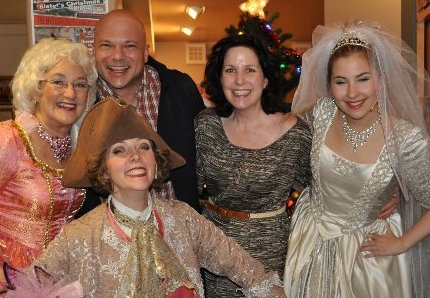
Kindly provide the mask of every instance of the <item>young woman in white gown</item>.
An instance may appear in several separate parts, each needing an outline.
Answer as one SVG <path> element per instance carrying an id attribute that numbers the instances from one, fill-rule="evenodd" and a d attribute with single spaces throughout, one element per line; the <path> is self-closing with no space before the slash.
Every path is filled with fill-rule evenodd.
<path id="1" fill-rule="evenodd" d="M 430 297 L 429 255 L 430 211 L 430 162 L 429 137 L 423 114 L 421 97 L 425 89 L 416 86 L 427 86 L 427 75 L 416 72 L 416 57 L 412 50 L 401 41 L 371 22 L 355 22 L 341 27 L 317 27 L 313 34 L 313 48 L 303 55 L 303 71 L 299 87 L 293 102 L 293 111 L 303 115 L 311 127 L 313 138 L 311 154 L 312 177 L 311 186 L 302 193 L 293 216 L 284 280 L 287 297 Z M 397 211 L 385 221 L 377 218 L 377 212 L 396 188 L 400 189 L 403 198 Z"/>

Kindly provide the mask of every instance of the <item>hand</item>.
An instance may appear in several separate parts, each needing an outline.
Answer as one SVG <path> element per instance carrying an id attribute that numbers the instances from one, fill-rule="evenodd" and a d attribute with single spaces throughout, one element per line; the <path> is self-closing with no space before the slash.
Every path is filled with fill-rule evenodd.
<path id="1" fill-rule="evenodd" d="M 1 274 L 2 276 L 0 280 L 0 293 L 0 297 L 4 297 L 1 294 L 3 294 L 7 292 L 8 290 L 8 285 L 6 281 L 5 282 L 4 274 Z"/>
<path id="2" fill-rule="evenodd" d="M 373 233 L 368 234 L 365 241 L 363 243 L 360 251 L 363 252 L 369 252 L 363 256 L 366 258 L 369 258 L 379 256 L 392 256 L 400 254 L 406 251 L 401 237 L 396 237 L 388 227 L 387 233 L 382 235 Z"/>
<path id="3" fill-rule="evenodd" d="M 4 275 L 3 266 L 1 266 L 0 273 L 0 294 L 6 293 L 8 289 L 7 286 L 6 277 Z"/>
<path id="4" fill-rule="evenodd" d="M 6 281 L 6 278 L 4 274 L 3 267 L 3 262 L 0 262 L 0 294 L 2 294 L 6 293 L 8 289 L 7 287 L 8 285 Z M 2 296 L 0 296 L 0 297 L 4 297 Z"/>
<path id="5" fill-rule="evenodd" d="M 385 204 L 382 208 L 378 216 L 378 218 L 384 220 L 388 218 L 394 211 L 397 207 L 399 203 L 399 195 L 397 191 L 395 191 L 391 196 L 391 197 L 390 201 Z"/>

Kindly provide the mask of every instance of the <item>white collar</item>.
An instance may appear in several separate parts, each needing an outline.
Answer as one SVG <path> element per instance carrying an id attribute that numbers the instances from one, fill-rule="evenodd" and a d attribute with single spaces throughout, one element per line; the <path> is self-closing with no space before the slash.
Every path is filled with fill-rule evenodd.
<path id="1" fill-rule="evenodd" d="M 153 207 L 152 199 L 150 195 L 149 194 L 148 201 L 148 206 L 142 211 L 138 211 L 126 206 L 119 201 L 112 195 L 110 195 L 108 199 L 109 208 L 111 203 L 113 204 L 116 209 L 125 215 L 133 219 L 139 219 L 137 220 L 147 221 L 150 217 Z"/>

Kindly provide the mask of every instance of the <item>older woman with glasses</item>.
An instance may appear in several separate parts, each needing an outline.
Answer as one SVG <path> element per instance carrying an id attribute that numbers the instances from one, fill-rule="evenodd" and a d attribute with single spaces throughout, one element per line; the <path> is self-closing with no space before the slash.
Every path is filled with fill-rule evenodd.
<path id="1" fill-rule="evenodd" d="M 26 267 L 40 254 L 59 231 L 73 216 L 83 203 L 85 196 L 84 190 L 78 189 L 64 188 L 61 183 L 63 169 L 71 154 L 79 125 L 84 113 L 94 101 L 95 96 L 92 88 L 97 76 L 92 56 L 83 44 L 57 39 L 44 39 L 28 50 L 23 57 L 12 82 L 13 102 L 17 119 L 0 122 L 0 262 L 7 262 L 17 268 Z"/>

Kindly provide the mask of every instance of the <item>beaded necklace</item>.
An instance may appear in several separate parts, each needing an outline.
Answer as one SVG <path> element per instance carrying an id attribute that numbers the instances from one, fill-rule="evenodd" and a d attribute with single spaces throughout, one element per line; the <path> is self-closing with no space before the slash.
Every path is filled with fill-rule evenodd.
<path id="1" fill-rule="evenodd" d="M 64 137 L 58 137 L 52 136 L 47 132 L 43 129 L 42 124 L 39 122 L 37 126 L 37 130 L 40 137 L 46 141 L 50 146 L 58 163 L 59 163 L 65 159 L 70 155 L 72 146 L 71 145 L 71 139 L 69 135 L 68 135 Z"/>
<path id="2" fill-rule="evenodd" d="M 365 130 L 361 132 L 357 132 L 357 131 L 350 127 L 349 123 L 347 121 L 345 114 L 343 114 L 342 119 L 343 119 L 343 123 L 342 127 L 346 137 L 347 142 L 348 142 L 352 145 L 354 153 L 356 151 L 359 146 L 363 146 L 367 141 L 376 131 L 377 125 L 380 121 L 380 117 L 370 126 Z"/>
<path id="3" fill-rule="evenodd" d="M 113 214 L 115 219 L 118 223 L 122 224 L 127 227 L 132 229 L 134 227 L 139 223 L 139 220 L 135 219 L 132 218 L 124 214 L 116 208 L 115 207 L 113 203 L 111 201 L 110 206 L 110 208 Z"/>

